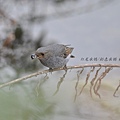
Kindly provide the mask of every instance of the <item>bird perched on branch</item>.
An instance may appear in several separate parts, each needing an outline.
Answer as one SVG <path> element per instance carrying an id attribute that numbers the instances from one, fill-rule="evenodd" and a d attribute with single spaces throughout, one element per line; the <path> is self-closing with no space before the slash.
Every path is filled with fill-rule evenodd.
<path id="1" fill-rule="evenodd" d="M 59 68 L 64 67 L 66 68 L 66 65 L 69 60 L 68 57 L 74 58 L 73 54 L 72 56 L 71 54 L 74 48 L 72 47 L 67 47 L 71 45 L 56 44 L 51 44 L 53 45 L 49 45 L 45 47 L 41 47 L 36 50 L 35 54 L 32 54 L 31 57 L 32 59 L 37 58 L 38 58 L 43 65 L 47 67 L 49 67 L 49 69 Z"/>

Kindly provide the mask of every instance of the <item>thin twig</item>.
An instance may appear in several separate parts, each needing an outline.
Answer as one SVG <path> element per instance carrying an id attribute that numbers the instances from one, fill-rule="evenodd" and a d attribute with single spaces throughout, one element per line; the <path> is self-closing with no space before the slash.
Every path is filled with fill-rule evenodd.
<path id="1" fill-rule="evenodd" d="M 90 90 L 90 94 L 92 98 L 92 90 L 94 83 L 94 82 L 96 79 L 101 68 L 101 64 L 100 67 L 97 71 L 96 70 L 95 77 L 91 80 L 90 84 L 91 82 Z"/>
<path id="2" fill-rule="evenodd" d="M 116 93 L 119 89 L 120 85 L 120 81 L 119 79 L 119 84 L 115 90 L 114 94 L 112 95 L 115 97 L 119 97 L 115 95 L 117 94 Z"/>
<path id="3" fill-rule="evenodd" d="M 41 79 L 39 80 L 35 89 L 35 91 L 38 98 L 39 95 L 40 87 L 44 82 L 45 84 L 45 82 L 49 77 L 48 78 L 47 74 L 43 77 L 42 81 Z"/>
<path id="4" fill-rule="evenodd" d="M 100 93 L 99 95 L 98 91 L 101 85 L 101 81 L 106 75 L 111 69 L 112 71 L 112 67 L 108 67 L 110 68 L 105 68 L 105 70 L 96 81 L 94 87 L 93 86 L 94 90 L 94 93 L 100 97 L 98 98 L 101 98 Z"/>
<path id="5" fill-rule="evenodd" d="M 83 70 L 78 71 L 77 74 L 77 81 L 75 87 L 76 95 L 75 93 L 74 101 L 75 103 L 77 96 L 78 92 L 77 89 L 79 82 L 81 73 L 82 74 L 84 70 L 84 68 L 81 69 Z"/>
<path id="6" fill-rule="evenodd" d="M 61 78 L 60 79 L 60 80 L 57 85 L 57 89 L 53 95 L 53 96 L 57 94 L 59 90 L 60 86 L 64 79 L 67 73 L 67 71 L 65 71 L 65 72 Z"/>
<path id="7" fill-rule="evenodd" d="M 90 68 L 92 69 L 88 72 L 85 83 L 82 88 L 79 94 L 80 95 L 87 84 L 88 82 L 88 80 L 90 76 L 91 72 L 93 72 L 95 68 L 94 66 L 93 68 Z"/>

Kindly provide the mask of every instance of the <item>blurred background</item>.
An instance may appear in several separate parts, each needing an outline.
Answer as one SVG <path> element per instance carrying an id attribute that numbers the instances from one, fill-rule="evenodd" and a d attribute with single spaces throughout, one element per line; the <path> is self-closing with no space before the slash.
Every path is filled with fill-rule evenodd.
<path id="1" fill-rule="evenodd" d="M 75 65 L 97 63 L 113 63 L 120 64 L 120 58 L 119 54 L 120 48 L 119 46 L 120 42 L 120 17 L 119 13 L 120 9 L 120 0 L 4 0 L 0 0 L 0 84 L 10 81 L 15 79 L 47 68 L 43 67 L 38 60 L 33 60 L 30 58 L 31 54 L 35 52 L 38 47 L 44 46 L 55 43 L 70 44 L 74 49 L 73 54 L 76 58 L 69 61 L 68 65 Z M 47 77 L 44 75 L 40 75 L 34 78 L 31 78 L 25 81 L 0 89 L 0 120 L 48 120 L 74 120 L 72 119 L 79 120 L 99 120 L 103 119 L 108 120 L 116 120 L 120 118 L 120 98 L 113 97 L 113 93 L 116 87 L 119 83 L 119 74 L 120 70 L 116 68 L 107 75 L 103 81 L 100 91 L 102 99 L 98 99 L 95 95 L 93 100 L 91 97 L 89 91 L 90 83 L 86 87 L 81 96 L 78 96 L 77 100 L 74 103 L 75 90 L 75 86 L 77 79 L 77 70 L 73 70 L 68 72 L 62 84 L 58 93 L 54 97 L 53 95 L 57 88 L 57 84 L 64 73 L 64 71 L 59 72 L 55 72 L 52 74 L 48 74 Z M 87 68 L 89 69 L 84 70 L 83 74 L 81 75 L 79 89 L 80 90 L 85 80 L 87 72 L 91 69 Z M 100 61 L 101 56 L 103 59 L 116 58 L 116 60 L 109 61 L 109 60 Z M 97 57 L 99 59 L 96 61 L 85 60 L 86 59 L 95 58 Z M 119 90 L 117 95 L 120 95 Z M 82 61 L 81 58 L 85 58 Z"/>

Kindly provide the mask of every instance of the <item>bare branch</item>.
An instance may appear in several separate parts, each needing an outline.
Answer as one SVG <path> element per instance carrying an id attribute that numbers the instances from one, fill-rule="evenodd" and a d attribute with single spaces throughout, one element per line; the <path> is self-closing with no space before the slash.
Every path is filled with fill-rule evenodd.
<path id="1" fill-rule="evenodd" d="M 120 81 L 119 79 L 119 84 L 116 89 L 113 95 L 115 97 L 119 97 L 115 95 L 117 94 L 116 93 L 119 89 L 120 85 Z"/>
<path id="2" fill-rule="evenodd" d="M 66 69 L 65 72 L 61 78 L 60 79 L 60 80 L 57 85 L 57 89 L 53 95 L 56 95 L 58 93 L 60 86 L 64 79 L 67 73 Z"/>
<path id="3" fill-rule="evenodd" d="M 38 75 L 42 74 L 46 74 L 49 73 L 49 70 L 43 70 L 45 71 L 41 71 L 34 73 L 33 73 L 24 77 L 19 78 L 11 81 L 9 82 L 4 83 L 0 85 L 0 88 L 3 88 L 4 87 L 12 84 L 15 83 L 25 80 L 29 78 L 31 78 Z M 100 66 L 101 65 L 101 67 L 117 67 L 119 68 L 120 66 L 120 64 L 87 64 L 83 64 L 83 65 L 69 66 L 68 65 L 67 69 L 75 69 L 89 67 L 100 67 Z M 54 69 L 53 72 L 56 71 L 64 70 L 64 68 L 57 68 L 59 69 Z"/>
<path id="4" fill-rule="evenodd" d="M 95 68 L 94 66 L 88 73 L 86 79 L 85 83 L 82 88 L 79 94 L 79 96 L 82 92 L 85 86 L 87 85 L 89 77 L 90 77 L 91 72 L 93 72 Z"/>
<path id="5" fill-rule="evenodd" d="M 112 67 L 108 67 L 110 68 L 105 68 L 105 70 L 96 81 L 94 87 L 93 86 L 94 90 L 94 93 L 100 97 L 98 98 L 101 98 L 99 93 L 98 92 L 99 89 L 101 85 L 101 81 L 106 75 L 111 69 L 112 71 Z M 98 83 L 98 87 L 97 85 Z M 96 89 L 96 87 L 97 87 L 97 88 Z"/>
<path id="6" fill-rule="evenodd" d="M 40 87 L 49 77 L 48 78 L 47 73 L 44 78 L 41 80 L 42 79 L 39 80 L 35 89 L 35 91 L 38 98 L 39 95 Z"/>
<path id="7" fill-rule="evenodd" d="M 76 93 L 74 99 L 74 103 L 76 101 L 78 90 L 77 92 L 78 83 L 79 85 L 80 76 L 84 70 L 84 69 L 83 67 L 81 71 L 80 69 L 77 73 L 77 81 L 75 87 L 75 89 Z"/>
<path id="8" fill-rule="evenodd" d="M 94 83 L 94 82 L 96 79 L 101 68 L 101 64 L 100 67 L 97 71 L 96 70 L 95 77 L 91 80 L 90 84 L 91 82 L 90 90 L 90 94 L 92 98 L 92 90 Z"/>

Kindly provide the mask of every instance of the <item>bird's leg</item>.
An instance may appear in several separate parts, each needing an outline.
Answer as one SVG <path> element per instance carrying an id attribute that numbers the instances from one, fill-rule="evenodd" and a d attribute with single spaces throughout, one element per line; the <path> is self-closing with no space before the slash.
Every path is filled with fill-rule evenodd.
<path id="1" fill-rule="evenodd" d="M 67 67 L 66 64 L 63 68 L 67 74 Z"/>
<path id="2" fill-rule="evenodd" d="M 49 71 L 52 75 L 53 69 L 52 68 L 49 68 Z"/>

